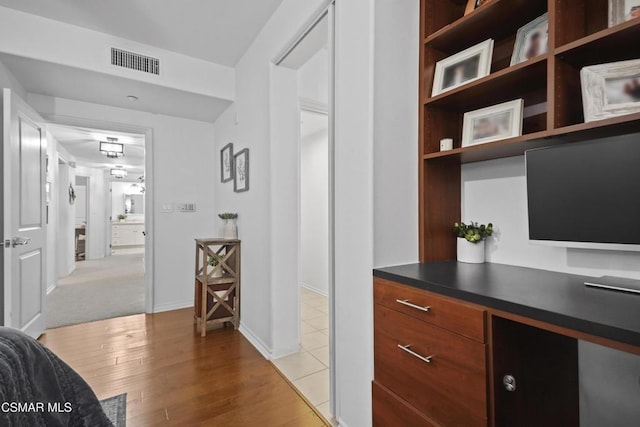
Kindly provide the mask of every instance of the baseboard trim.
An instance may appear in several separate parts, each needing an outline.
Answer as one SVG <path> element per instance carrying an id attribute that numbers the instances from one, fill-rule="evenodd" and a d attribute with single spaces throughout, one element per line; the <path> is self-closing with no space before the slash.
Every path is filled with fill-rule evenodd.
<path id="1" fill-rule="evenodd" d="M 298 353 L 302 350 L 300 345 L 296 345 L 294 346 L 286 349 L 280 350 L 272 350 L 271 354 L 271 358 L 272 360 L 276 360 L 290 355 Z"/>
<path id="2" fill-rule="evenodd" d="M 240 325 L 239 330 L 246 339 L 262 354 L 265 359 L 270 360 L 272 359 L 272 353 L 270 349 L 265 345 L 263 341 L 259 338 L 247 327 L 241 321 Z"/>
<path id="3" fill-rule="evenodd" d="M 46 291 L 46 295 L 48 295 L 52 292 L 57 288 L 57 284 L 55 283 L 47 287 Z"/>
<path id="4" fill-rule="evenodd" d="M 157 313 L 175 310 L 193 307 L 193 300 L 182 302 L 173 302 L 155 305 L 154 305 L 153 309 L 153 313 Z"/>
<path id="5" fill-rule="evenodd" d="M 302 282 L 301 281 L 300 286 L 308 290 L 328 298 L 328 292 L 322 291 L 306 283 Z"/>
<path id="6" fill-rule="evenodd" d="M 348 426 L 342 419 L 338 417 L 336 420 L 338 424 L 338 427 L 348 427 Z"/>

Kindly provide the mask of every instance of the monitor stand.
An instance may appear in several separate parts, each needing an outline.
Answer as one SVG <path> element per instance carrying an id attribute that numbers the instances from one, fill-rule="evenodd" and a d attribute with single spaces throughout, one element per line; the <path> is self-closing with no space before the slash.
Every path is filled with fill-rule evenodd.
<path id="1" fill-rule="evenodd" d="M 610 276 L 601 276 L 603 277 L 596 278 L 583 282 L 586 286 L 599 288 L 616 291 L 640 294 L 640 280 L 629 279 Z"/>

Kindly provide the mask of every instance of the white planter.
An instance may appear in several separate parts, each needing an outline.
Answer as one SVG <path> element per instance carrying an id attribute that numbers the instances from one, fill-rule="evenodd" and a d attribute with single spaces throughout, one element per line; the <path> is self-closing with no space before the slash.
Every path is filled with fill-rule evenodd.
<path id="1" fill-rule="evenodd" d="M 223 238 L 228 239 L 237 239 L 238 234 L 237 233 L 237 226 L 236 219 L 226 219 L 225 221 L 223 233 Z"/>
<path id="2" fill-rule="evenodd" d="M 215 266 L 211 277 L 215 278 L 219 278 L 223 277 L 223 271 L 221 267 L 221 265 L 217 264 L 219 265 Z"/>
<path id="3" fill-rule="evenodd" d="M 457 259 L 459 262 L 480 264 L 485 262 L 485 240 L 477 243 L 472 243 L 463 238 L 457 238 Z"/>

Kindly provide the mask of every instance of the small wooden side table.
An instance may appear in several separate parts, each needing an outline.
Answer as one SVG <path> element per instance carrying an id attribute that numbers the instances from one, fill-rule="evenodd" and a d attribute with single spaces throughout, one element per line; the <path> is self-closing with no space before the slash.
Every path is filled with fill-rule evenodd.
<path id="1" fill-rule="evenodd" d="M 196 322 L 202 336 L 206 336 L 207 326 L 229 322 L 234 325 L 235 329 L 239 328 L 240 312 L 240 240 L 232 240 L 216 238 L 209 239 L 196 239 L 195 297 L 194 312 Z"/>

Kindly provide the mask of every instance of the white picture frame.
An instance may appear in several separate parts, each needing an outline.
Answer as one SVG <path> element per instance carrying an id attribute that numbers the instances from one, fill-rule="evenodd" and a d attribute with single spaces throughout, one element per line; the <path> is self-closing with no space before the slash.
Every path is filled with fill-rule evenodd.
<path id="1" fill-rule="evenodd" d="M 512 66 L 544 54 L 548 52 L 548 12 L 539 17 L 520 28 L 517 32 L 514 47 L 510 64 Z"/>
<path id="2" fill-rule="evenodd" d="M 609 0 L 609 6 L 608 10 L 609 14 L 609 18 L 608 22 L 610 27 L 614 26 L 632 19 L 640 17 L 640 0 Z"/>
<path id="3" fill-rule="evenodd" d="M 584 67 L 580 72 L 583 103 L 583 109 L 585 122 L 589 122 L 619 116 L 640 112 L 640 59 L 630 60 Z"/>
<path id="4" fill-rule="evenodd" d="M 494 42 L 493 38 L 480 43 L 442 60 L 436 63 L 432 93 L 432 97 L 489 75 L 490 71 Z"/>
<path id="5" fill-rule="evenodd" d="M 514 100 L 491 106 L 468 112 L 464 114 L 463 119 L 462 147 L 466 147 L 516 137 L 522 135 L 523 112 L 524 100 L 521 99 Z"/>

